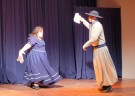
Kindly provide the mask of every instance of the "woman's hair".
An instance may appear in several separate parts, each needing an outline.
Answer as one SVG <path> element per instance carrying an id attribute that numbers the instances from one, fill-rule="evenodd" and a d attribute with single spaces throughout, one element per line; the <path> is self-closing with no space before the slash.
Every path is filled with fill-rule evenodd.
<path id="1" fill-rule="evenodd" d="M 35 36 L 37 37 L 38 32 L 43 31 L 43 27 L 39 26 L 36 26 L 33 30 L 29 35 L 32 36 L 30 35 Z M 42 39 L 42 38 L 41 37 L 41 39 Z"/>

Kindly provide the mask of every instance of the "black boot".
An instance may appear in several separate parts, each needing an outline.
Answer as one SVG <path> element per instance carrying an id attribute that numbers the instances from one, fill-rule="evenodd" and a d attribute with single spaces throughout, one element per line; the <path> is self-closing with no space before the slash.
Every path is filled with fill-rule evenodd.
<path id="1" fill-rule="evenodd" d="M 106 89 L 106 86 L 103 86 L 97 89 L 100 91 L 102 91 Z"/>
<path id="2" fill-rule="evenodd" d="M 105 86 L 104 90 L 101 92 L 108 93 L 106 92 L 111 92 L 112 90 L 112 86 Z"/>

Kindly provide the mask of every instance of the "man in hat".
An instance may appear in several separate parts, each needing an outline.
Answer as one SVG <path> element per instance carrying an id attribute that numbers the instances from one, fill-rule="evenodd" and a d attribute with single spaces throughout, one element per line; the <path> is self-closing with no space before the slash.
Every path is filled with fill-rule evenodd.
<path id="1" fill-rule="evenodd" d="M 111 92 L 112 90 L 112 85 L 118 81 L 118 79 L 115 67 L 111 57 L 107 46 L 106 47 L 106 42 L 104 34 L 104 31 L 102 25 L 98 20 L 98 18 L 103 18 L 103 17 L 98 15 L 100 14 L 96 11 L 95 10 L 91 11 L 89 12 L 91 13 L 85 13 L 88 15 L 88 19 L 89 23 L 83 18 L 81 16 L 81 20 L 85 26 L 89 29 L 89 39 L 83 46 L 83 50 L 85 50 L 86 52 L 86 50 L 89 46 L 93 46 L 94 50 L 93 48 L 93 59 L 95 75 L 97 84 L 101 87 L 98 89 L 102 92 Z"/>

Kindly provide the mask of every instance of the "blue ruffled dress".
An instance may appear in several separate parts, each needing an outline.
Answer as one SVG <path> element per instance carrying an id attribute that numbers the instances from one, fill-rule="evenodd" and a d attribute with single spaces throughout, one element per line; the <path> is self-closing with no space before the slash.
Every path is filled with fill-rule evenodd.
<path id="1" fill-rule="evenodd" d="M 62 77 L 56 72 L 54 70 L 50 65 L 47 57 L 47 53 L 45 49 L 45 44 L 44 40 L 39 40 L 34 36 L 30 36 L 28 37 L 28 41 L 27 43 L 32 45 L 31 49 L 29 50 L 26 59 L 27 57 L 26 62 L 26 69 L 24 77 L 27 82 L 27 83 L 38 82 L 43 85 L 48 85 L 56 82 L 60 80 Z"/>

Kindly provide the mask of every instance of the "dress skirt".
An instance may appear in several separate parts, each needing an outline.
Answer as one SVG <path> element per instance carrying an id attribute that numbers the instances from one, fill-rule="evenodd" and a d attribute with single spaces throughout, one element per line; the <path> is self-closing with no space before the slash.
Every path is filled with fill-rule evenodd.
<path id="1" fill-rule="evenodd" d="M 24 78 L 25 78 L 27 82 L 38 82 L 43 85 L 46 85 L 54 83 L 60 80 L 61 78 L 61 77 L 58 73 L 54 71 L 50 65 L 48 60 L 46 51 L 42 51 L 33 49 L 28 53 L 27 58 L 27 63 L 26 68 L 27 68 L 25 72 Z"/>

